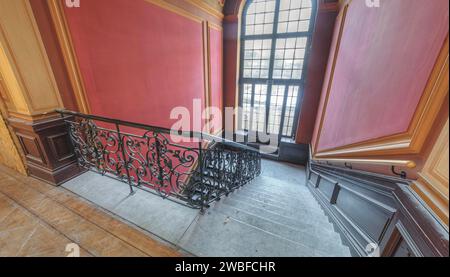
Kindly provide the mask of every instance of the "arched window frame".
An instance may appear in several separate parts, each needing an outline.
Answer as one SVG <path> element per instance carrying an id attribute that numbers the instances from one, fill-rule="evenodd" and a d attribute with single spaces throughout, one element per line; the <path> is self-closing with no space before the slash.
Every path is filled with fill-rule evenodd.
<path id="1" fill-rule="evenodd" d="M 265 114 L 264 131 L 270 131 L 269 120 L 269 115 L 271 104 L 272 93 L 274 86 L 284 86 L 285 90 L 283 97 L 283 108 L 279 125 L 279 137 L 295 138 L 296 131 L 299 118 L 300 110 L 304 92 L 306 76 L 312 41 L 312 35 L 314 31 L 318 5 L 317 0 L 311 0 L 311 13 L 308 31 L 302 32 L 294 32 L 278 33 L 281 0 L 275 0 L 275 7 L 272 33 L 268 34 L 247 35 L 246 31 L 248 10 L 253 0 L 246 1 L 242 10 L 240 25 L 239 85 L 238 102 L 240 107 L 243 108 L 244 89 L 244 85 L 251 85 L 251 106 L 254 107 L 255 93 L 255 86 L 260 85 L 267 85 L 267 90 Z M 277 39 L 292 38 L 298 38 L 303 37 L 307 38 L 301 76 L 301 79 L 291 79 L 274 78 L 274 66 L 276 46 Z M 269 70 L 267 78 L 262 78 L 244 77 L 244 54 L 246 41 L 251 40 L 263 40 L 270 39 L 271 43 L 269 65 Z M 289 87 L 298 86 L 297 100 L 293 117 L 289 118 L 291 129 L 285 133 L 286 105 Z M 249 126 L 243 126 L 242 114 L 239 115 L 238 122 L 238 130 L 249 131 Z M 260 127 L 256 127 L 256 131 L 263 131 Z M 251 117 L 248 124 L 254 123 Z M 255 125 L 260 125 L 257 121 Z"/>

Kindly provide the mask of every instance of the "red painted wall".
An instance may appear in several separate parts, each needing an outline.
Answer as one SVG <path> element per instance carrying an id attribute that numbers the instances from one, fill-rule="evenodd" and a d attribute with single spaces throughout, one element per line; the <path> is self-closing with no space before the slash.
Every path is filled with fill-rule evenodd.
<path id="1" fill-rule="evenodd" d="M 202 27 L 200 23 L 142 0 L 96 0 L 94 1 L 81 1 L 81 8 L 66 8 L 65 11 L 81 71 L 85 84 L 92 114 L 95 114 L 164 127 L 171 127 L 175 120 L 170 120 L 170 112 L 174 106 L 185 106 L 191 109 L 194 97 L 204 99 L 204 82 Z"/>
<path id="2" fill-rule="evenodd" d="M 438 54 L 448 33 L 449 5 L 446 0 L 425 1 L 421 0 L 397 0 L 393 1 L 381 1 L 381 8 L 368 8 L 363 1 L 352 1 L 349 7 L 331 88 L 330 96 L 318 145 L 318 150 L 324 150 L 394 134 L 404 132 L 408 127 L 426 84 Z M 327 86 L 327 81 L 325 81 L 322 93 L 323 99 Z M 318 131 L 316 123 L 316 136 Z"/>
<path id="3" fill-rule="evenodd" d="M 222 43 L 223 39 L 221 30 L 211 28 L 209 29 L 210 41 L 210 53 L 211 75 L 211 106 L 222 110 L 223 106 L 223 72 L 222 65 L 223 67 L 222 58 Z M 213 118 L 214 126 L 220 126 L 223 120 L 219 117 Z M 214 130 L 214 133 L 220 130 Z"/>

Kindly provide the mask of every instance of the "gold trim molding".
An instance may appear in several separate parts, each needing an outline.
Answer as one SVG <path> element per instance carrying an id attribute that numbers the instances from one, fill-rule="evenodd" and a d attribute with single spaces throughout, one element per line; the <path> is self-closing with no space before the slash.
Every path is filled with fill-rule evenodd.
<path id="1" fill-rule="evenodd" d="M 85 87 L 73 44 L 64 11 L 64 7 L 62 6 L 61 1 L 55 0 L 49 0 L 48 3 L 50 12 L 62 51 L 65 63 L 74 92 L 78 107 L 80 112 L 89 114 L 91 109 L 90 108 Z"/>
<path id="2" fill-rule="evenodd" d="M 3 80 L 3 86 L 5 90 L 4 95 L 7 99 L 5 103 L 8 110 L 8 114 L 12 116 L 23 117 L 30 121 L 49 115 L 57 108 L 61 108 L 63 104 L 47 53 L 44 46 L 31 6 L 28 0 L 18 0 L 14 1 L 0 0 L 0 69 Z M 25 39 L 28 43 L 23 43 Z"/>
<path id="3" fill-rule="evenodd" d="M 186 0 L 186 2 L 188 2 L 194 6 L 195 6 L 207 13 L 221 20 L 225 17 L 224 16 L 223 13 L 206 3 L 204 0 Z"/>
<path id="4" fill-rule="evenodd" d="M 211 67 L 210 44 L 210 36 L 209 29 L 210 29 L 208 21 L 204 21 L 202 25 L 203 52 L 203 56 L 204 68 L 203 66 L 204 74 L 203 73 L 204 81 L 204 95 L 206 119 L 205 120 L 205 125 L 209 134 L 210 130 L 209 122 L 210 118 L 209 108 L 211 105 Z"/>
<path id="5" fill-rule="evenodd" d="M 410 124 L 409 128 L 406 132 L 375 139 L 334 148 L 318 151 L 318 143 L 319 143 L 332 85 L 334 73 L 345 23 L 347 12 L 349 6 L 347 3 L 344 7 L 341 13 L 342 19 L 337 41 L 336 48 L 333 58 L 329 79 L 322 111 L 319 118 L 319 129 L 315 141 L 313 142 L 314 158 L 353 158 L 384 157 L 398 155 L 407 155 L 420 154 L 427 137 L 444 102 L 448 93 L 449 71 L 449 42 L 448 33 L 444 42 L 426 86 Z"/>
<path id="6" fill-rule="evenodd" d="M 163 0 L 144 0 L 147 2 L 155 5 L 159 7 L 167 10 L 192 20 L 198 23 L 202 23 L 203 19 L 199 16 L 193 14 L 179 7 L 167 2 Z"/>

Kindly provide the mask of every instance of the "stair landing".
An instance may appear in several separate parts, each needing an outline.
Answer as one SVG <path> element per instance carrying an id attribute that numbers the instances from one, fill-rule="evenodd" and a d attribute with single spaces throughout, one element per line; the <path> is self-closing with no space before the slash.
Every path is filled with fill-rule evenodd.
<path id="1" fill-rule="evenodd" d="M 249 257 L 272 256 L 324 257 L 350 256 L 350 250 L 343 245 L 340 237 L 305 184 L 306 179 L 304 167 L 263 159 L 261 176 L 217 202 L 202 215 L 198 210 L 189 208 L 144 191 L 138 190 L 135 195 L 130 195 L 127 185 L 109 178 L 88 172 L 66 183 L 64 187 L 166 241 L 195 256 L 245 256 Z"/>

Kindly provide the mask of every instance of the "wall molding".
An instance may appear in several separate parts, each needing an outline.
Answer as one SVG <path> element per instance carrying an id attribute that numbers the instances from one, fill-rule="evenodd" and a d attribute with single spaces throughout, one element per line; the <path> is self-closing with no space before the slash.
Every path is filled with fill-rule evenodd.
<path id="1" fill-rule="evenodd" d="M 418 179 L 413 183 L 412 188 L 427 204 L 431 209 L 448 227 L 449 221 L 449 193 L 448 189 L 449 181 L 448 163 L 449 147 L 449 121 L 448 118 L 426 162 L 422 169 L 418 174 Z"/>
<path id="2" fill-rule="evenodd" d="M 204 105 L 206 118 L 205 119 L 205 127 L 210 133 L 210 128 L 209 121 L 211 116 L 208 109 L 211 105 L 211 66 L 210 43 L 209 22 L 203 20 L 202 25 L 203 57 L 203 63 L 204 93 Z"/>
<path id="3" fill-rule="evenodd" d="M 202 17 L 193 14 L 175 5 L 170 3 L 163 0 L 144 0 L 147 2 L 155 5 L 159 7 L 167 10 L 177 14 L 186 18 L 194 21 L 198 23 L 202 23 L 203 19 Z"/>
<path id="4" fill-rule="evenodd" d="M 407 155 L 420 154 L 422 149 L 448 93 L 449 71 L 448 65 L 449 61 L 449 41 L 448 34 L 442 46 L 424 91 L 406 132 L 368 140 L 339 147 L 322 150 L 318 150 L 318 147 L 332 85 L 337 58 L 339 54 L 340 41 L 345 27 L 345 19 L 349 4 L 344 6 L 342 13 L 342 21 L 338 36 L 336 50 L 333 54 L 333 60 L 324 102 L 322 111 L 319 115 L 319 126 L 313 149 L 314 151 L 314 158 L 360 158 L 400 155 Z"/>
<path id="5" fill-rule="evenodd" d="M 39 29 L 29 2 L 25 0 L 20 0 L 16 1 L 1 1 L 0 40 L 0 69 L 6 91 L 4 92 L 8 99 L 6 103 L 9 113 L 33 120 L 41 116 L 45 116 L 53 113 L 54 109 L 58 108 L 62 106 L 62 101 L 59 91 L 46 51 Z M 23 38 L 27 38 L 27 44 L 23 43 Z"/>
<path id="6" fill-rule="evenodd" d="M 223 13 L 205 2 L 206 1 L 200 0 L 185 0 L 188 2 L 194 6 L 195 6 L 207 13 L 215 17 L 220 20 L 222 20 L 224 17 Z"/>
<path id="7" fill-rule="evenodd" d="M 67 21 L 65 15 L 64 8 L 59 0 L 49 0 L 48 5 L 63 55 L 64 61 L 68 72 L 69 78 L 73 88 L 76 101 L 80 112 L 88 114 L 91 112 L 85 86 L 72 40 Z"/>
<path id="8" fill-rule="evenodd" d="M 319 115 L 318 119 L 319 121 L 317 135 L 315 140 L 313 143 L 313 156 L 315 156 L 317 152 L 318 143 L 320 139 L 321 133 L 323 126 L 325 114 L 332 86 L 335 69 L 340 48 L 341 40 L 346 20 L 349 5 L 347 3 L 342 9 L 338 16 L 337 21 L 338 23 L 340 18 L 340 22 L 339 32 L 337 36 L 336 45 L 331 62 L 331 68 L 329 74 L 329 79 L 324 97 L 325 97 L 322 108 Z"/>

